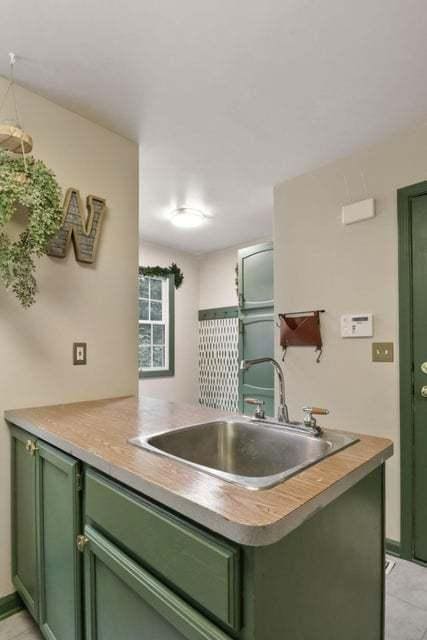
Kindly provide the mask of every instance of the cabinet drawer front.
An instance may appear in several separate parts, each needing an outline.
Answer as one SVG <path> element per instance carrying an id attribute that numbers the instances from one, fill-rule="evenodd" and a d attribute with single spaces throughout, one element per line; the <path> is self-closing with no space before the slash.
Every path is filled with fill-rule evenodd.
<path id="1" fill-rule="evenodd" d="M 234 630 L 239 630 L 240 596 L 239 549 L 210 535 L 93 471 L 88 471 L 86 475 L 85 510 L 86 521 L 96 525 L 131 553 L 139 558 L 141 562 L 180 592 L 187 596 Z"/>
<path id="2" fill-rule="evenodd" d="M 85 550 L 86 608 L 86 632 L 88 640 L 115 640 L 120 637 L 130 640 L 137 640 L 144 638 L 155 640 L 231 640 L 227 635 L 131 559 L 91 526 L 85 526 L 85 533 L 89 541 Z"/>

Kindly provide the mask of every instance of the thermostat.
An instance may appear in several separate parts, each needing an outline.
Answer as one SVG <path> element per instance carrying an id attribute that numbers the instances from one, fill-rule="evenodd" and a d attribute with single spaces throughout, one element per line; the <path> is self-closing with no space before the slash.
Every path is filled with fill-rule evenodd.
<path id="1" fill-rule="evenodd" d="M 373 337 L 373 317 L 372 313 L 362 313 L 364 314 L 344 315 L 341 316 L 341 337 L 346 338 Z"/>

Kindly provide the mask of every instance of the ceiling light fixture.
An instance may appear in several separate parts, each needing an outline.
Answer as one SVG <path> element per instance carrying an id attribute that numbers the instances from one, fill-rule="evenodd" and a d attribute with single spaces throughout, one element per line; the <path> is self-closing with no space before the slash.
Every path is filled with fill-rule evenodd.
<path id="1" fill-rule="evenodd" d="M 197 209 L 192 208 L 188 207 L 180 207 L 173 212 L 171 218 L 172 224 L 178 227 L 183 228 L 194 228 L 202 225 L 206 221 L 207 217 L 203 212 Z"/>

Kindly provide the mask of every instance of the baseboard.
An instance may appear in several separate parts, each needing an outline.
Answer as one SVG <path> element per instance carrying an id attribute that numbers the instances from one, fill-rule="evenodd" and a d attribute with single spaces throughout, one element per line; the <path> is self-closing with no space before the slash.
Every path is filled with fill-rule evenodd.
<path id="1" fill-rule="evenodd" d="M 23 608 L 23 604 L 21 599 L 16 592 L 0 598 L 0 621 L 10 616 L 19 611 Z"/>
<path id="2" fill-rule="evenodd" d="M 394 540 L 386 538 L 385 545 L 386 552 L 391 555 L 399 557 L 401 556 L 400 542 L 398 542 Z"/>

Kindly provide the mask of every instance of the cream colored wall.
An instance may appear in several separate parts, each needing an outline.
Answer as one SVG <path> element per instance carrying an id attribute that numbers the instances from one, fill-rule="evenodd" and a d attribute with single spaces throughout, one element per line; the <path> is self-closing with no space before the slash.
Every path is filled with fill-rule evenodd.
<path id="1" fill-rule="evenodd" d="M 387 465 L 387 537 L 400 540 L 399 406 L 398 353 L 398 279 L 396 190 L 400 187 L 425 180 L 427 176 L 427 127 L 421 127 L 402 134 L 314 172 L 280 184 L 275 189 L 274 239 L 275 245 L 275 295 L 277 312 L 321 308 L 326 310 L 321 319 L 325 353 L 320 364 L 315 364 L 312 349 L 290 349 L 286 357 L 285 370 L 290 408 L 293 416 L 298 416 L 304 403 L 328 406 L 332 414 L 323 422 L 333 427 L 393 438 L 395 445 L 395 455 Z M 371 363 L 371 339 L 341 339 L 340 334 L 340 315 L 352 312 L 372 312 L 375 317 L 375 341 L 394 341 L 397 348 L 394 364 Z M 341 225 L 341 205 L 367 197 L 376 197 L 377 214 L 374 219 L 347 226 Z"/>
<path id="2" fill-rule="evenodd" d="M 150 266 L 160 265 L 166 267 L 173 262 L 177 263 L 184 273 L 184 281 L 181 287 L 175 291 L 175 373 L 174 377 L 144 379 L 140 380 L 139 387 L 140 395 L 159 397 L 169 400 L 194 403 L 198 403 L 198 325 L 199 279 L 199 261 L 196 256 L 170 248 L 142 241 L 140 245 L 140 264 Z"/>
<path id="3" fill-rule="evenodd" d="M 204 309 L 223 307 L 236 306 L 238 302 L 236 290 L 236 274 L 235 269 L 238 262 L 238 250 L 254 245 L 270 241 L 272 238 L 263 238 L 250 243 L 246 243 L 210 253 L 200 257 L 200 285 L 199 308 Z"/>
<path id="4" fill-rule="evenodd" d="M 84 266 L 76 262 L 73 251 L 63 260 L 45 257 L 38 262 L 37 277 L 40 291 L 35 305 L 29 310 L 22 309 L 13 295 L 0 287 L 0 348 L 2 363 L 0 370 L 0 413 L 9 408 L 66 402 L 137 393 L 136 333 L 137 321 L 136 300 L 137 236 L 138 149 L 136 145 L 36 95 L 18 88 L 17 93 L 22 119 L 34 138 L 34 154 L 45 161 L 55 172 L 63 190 L 72 186 L 80 190 L 82 198 L 92 193 L 105 198 L 108 207 L 95 266 Z M 2 420 L 0 437 L 0 597 L 13 591 L 10 579 L 10 503 L 9 499 L 10 455 L 9 433 L 6 425 Z M 72 345 L 73 341 L 88 341 L 88 366 L 72 366 Z M 0 94 L 6 83 L 0 77 Z"/>
<path id="5" fill-rule="evenodd" d="M 238 259 L 238 247 L 232 247 L 223 250 L 204 255 L 200 258 L 200 285 L 199 308 L 204 309 L 233 306 L 237 305 L 238 302 L 236 293 L 235 278 L 235 269 Z"/>

